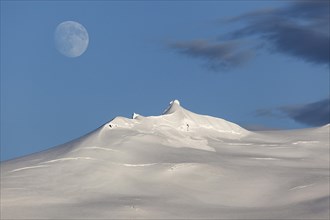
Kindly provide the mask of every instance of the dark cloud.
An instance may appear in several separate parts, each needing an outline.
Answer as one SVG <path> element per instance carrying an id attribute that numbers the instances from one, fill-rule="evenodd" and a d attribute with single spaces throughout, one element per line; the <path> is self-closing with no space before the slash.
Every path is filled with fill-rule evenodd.
<path id="1" fill-rule="evenodd" d="M 229 34 L 229 39 L 240 39 L 246 37 L 256 37 L 265 41 L 269 44 L 271 48 L 275 51 L 287 54 L 304 60 L 308 62 L 319 64 L 329 64 L 329 8 L 329 1 L 311 1 L 307 2 L 295 2 L 286 8 L 262 10 L 239 16 L 231 19 L 230 22 L 244 22 L 245 25 L 241 28 Z"/>
<path id="2" fill-rule="evenodd" d="M 310 126 L 319 126 L 324 125 L 330 123 L 330 102 L 329 98 L 318 101 L 302 105 L 296 105 L 284 106 L 274 109 L 261 109 L 256 111 L 256 116 L 263 116 L 283 118 L 284 117 L 290 118 L 297 122 Z"/>
<path id="3" fill-rule="evenodd" d="M 329 1 L 321 1 L 316 0 L 312 1 L 295 1 L 285 7 L 279 8 L 270 8 L 252 12 L 228 19 L 221 23 L 229 25 L 233 23 L 242 25 L 241 27 L 218 38 L 223 42 L 217 43 L 211 43 L 205 40 L 199 41 L 194 41 L 177 42 L 170 44 L 170 48 L 174 49 L 183 54 L 205 60 L 210 68 L 215 70 L 223 68 L 227 69 L 234 67 L 239 66 L 251 58 L 256 51 L 262 48 L 267 48 L 271 51 L 282 53 L 305 61 L 311 63 L 329 65 L 330 48 L 329 41 Z"/>
<path id="4" fill-rule="evenodd" d="M 223 69 L 228 69 L 234 67 L 239 66 L 249 60 L 253 55 L 252 51 L 240 48 L 240 43 L 237 41 L 229 41 L 222 43 L 211 43 L 207 41 L 201 40 L 195 40 L 197 41 L 182 42 L 178 42 L 170 44 L 170 47 L 174 49 L 183 54 L 194 57 L 200 58 L 205 60 L 209 68 L 214 70 Z"/>
<path id="5" fill-rule="evenodd" d="M 241 21 L 242 20 L 249 22 L 253 22 L 271 18 L 272 19 L 277 18 L 275 19 L 292 20 L 296 20 L 300 19 L 309 21 L 309 23 L 313 22 L 324 23 L 328 24 L 329 12 L 329 1 L 327 0 L 300 1 L 295 0 L 290 4 L 285 7 L 279 8 L 266 8 L 259 10 L 250 12 L 245 14 L 230 18 L 225 20 L 225 22 Z"/>
<path id="6" fill-rule="evenodd" d="M 315 126 L 319 126 L 324 125 L 330 123 L 330 109 L 329 98 L 320 101 L 304 105 L 292 106 L 286 106 L 279 109 L 289 117 L 298 122 L 308 125 Z"/>

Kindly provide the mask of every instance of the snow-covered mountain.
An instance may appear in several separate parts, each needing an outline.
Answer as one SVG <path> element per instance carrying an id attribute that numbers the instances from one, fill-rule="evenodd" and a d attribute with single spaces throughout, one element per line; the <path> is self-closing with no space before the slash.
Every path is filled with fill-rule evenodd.
<path id="1" fill-rule="evenodd" d="M 134 113 L 132 118 L 117 117 L 89 134 L 65 144 L 38 153 L 1 163 L 1 218 L 6 219 L 84 219 L 123 219 L 137 218 L 146 219 L 187 219 L 191 218 L 208 219 L 212 218 L 221 219 L 329 219 L 329 125 L 317 128 L 285 131 L 250 132 L 235 124 L 222 119 L 196 114 L 185 109 L 176 100 L 171 102 L 162 115 L 146 117 Z"/>

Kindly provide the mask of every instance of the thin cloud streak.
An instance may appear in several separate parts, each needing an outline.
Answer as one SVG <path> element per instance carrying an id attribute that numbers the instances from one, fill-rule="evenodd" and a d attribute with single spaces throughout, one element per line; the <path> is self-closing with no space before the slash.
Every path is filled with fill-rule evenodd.
<path id="1" fill-rule="evenodd" d="M 290 118 L 297 122 L 310 126 L 321 126 L 330 123 L 330 99 L 328 98 L 316 102 L 299 105 L 294 105 L 284 106 L 273 109 L 260 109 L 256 111 L 256 116 L 263 117 L 289 118 Z"/>
<path id="2" fill-rule="evenodd" d="M 239 66 L 246 62 L 254 56 L 253 52 L 250 50 L 240 48 L 240 42 L 236 41 L 227 41 L 223 43 L 211 43 L 205 40 L 194 40 L 196 41 L 177 42 L 170 44 L 170 48 L 174 49 L 180 53 L 193 57 L 200 58 L 206 61 L 208 68 L 214 70 L 219 70 L 228 69 Z"/>
<path id="3" fill-rule="evenodd" d="M 324 125 L 330 123 L 330 110 L 329 98 L 320 101 L 304 105 L 282 107 L 280 110 L 284 113 L 289 117 L 298 122 L 308 125 L 315 126 L 319 126 Z"/>

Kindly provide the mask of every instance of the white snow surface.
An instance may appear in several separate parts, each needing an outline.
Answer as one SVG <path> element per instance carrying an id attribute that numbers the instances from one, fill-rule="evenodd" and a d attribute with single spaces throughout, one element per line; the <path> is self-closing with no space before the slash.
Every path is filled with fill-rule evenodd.
<path id="1" fill-rule="evenodd" d="M 329 219 L 329 125 L 321 127 L 301 130 L 250 132 L 235 124 L 219 118 L 196 114 L 185 109 L 175 99 L 161 116 L 144 117 L 135 113 L 132 119 L 117 117 L 89 134 L 65 144 L 34 154 L 1 163 L 1 219 L 226 219 Z"/>

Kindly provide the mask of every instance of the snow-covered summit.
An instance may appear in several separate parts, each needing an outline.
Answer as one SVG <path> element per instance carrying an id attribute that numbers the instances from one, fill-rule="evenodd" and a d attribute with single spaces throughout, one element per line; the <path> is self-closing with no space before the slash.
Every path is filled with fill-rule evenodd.
<path id="1" fill-rule="evenodd" d="M 207 136 L 212 135 L 221 136 L 227 138 L 236 138 L 239 136 L 243 136 L 249 133 L 249 132 L 238 125 L 220 118 L 197 114 L 190 111 L 181 106 L 179 100 L 173 100 L 165 110 L 162 115 L 156 116 L 151 116 L 145 117 L 138 114 L 134 113 L 132 119 L 125 118 L 121 117 L 117 117 L 108 124 L 112 128 L 126 128 L 133 129 L 142 130 L 146 132 L 156 131 L 171 130 L 175 130 L 181 132 L 188 132 L 192 136 L 201 136 L 205 135 Z"/>
<path id="2" fill-rule="evenodd" d="M 180 104 L 179 100 L 175 100 L 171 101 L 169 105 L 165 110 L 163 113 L 164 114 L 170 114 L 176 111 L 180 110 L 181 107 Z"/>

